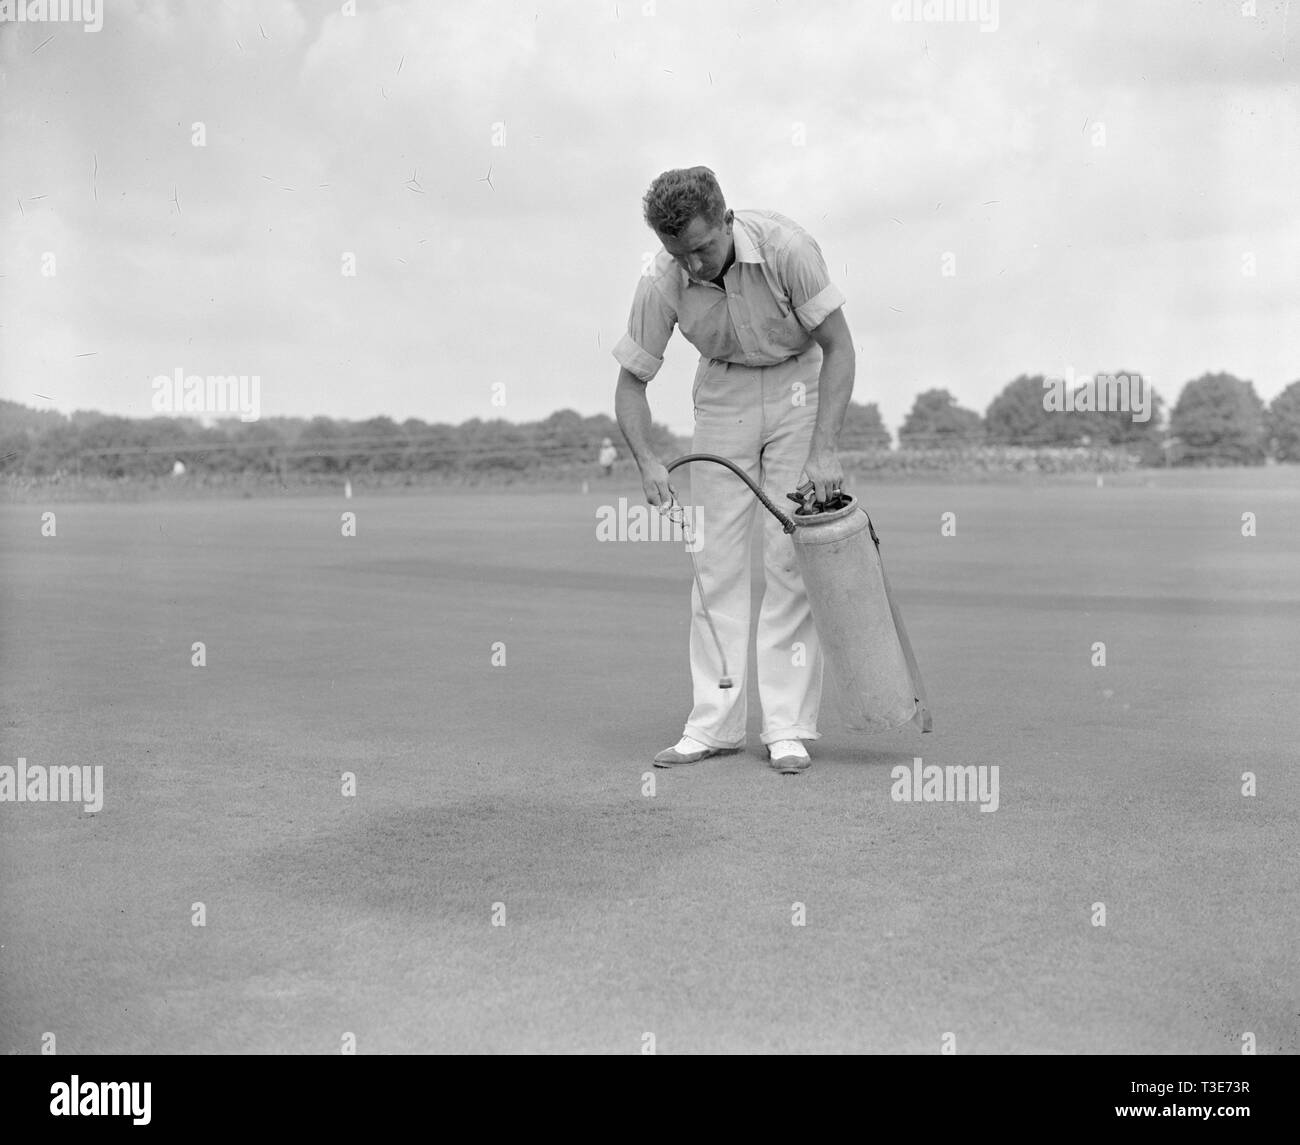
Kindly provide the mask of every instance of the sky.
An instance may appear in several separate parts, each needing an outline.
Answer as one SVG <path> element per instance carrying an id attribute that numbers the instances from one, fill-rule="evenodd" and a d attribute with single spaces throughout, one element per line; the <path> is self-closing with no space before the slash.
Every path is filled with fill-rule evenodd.
<path id="1" fill-rule="evenodd" d="M 1141 371 L 1169 402 L 1188 379 L 1222 369 L 1251 380 L 1265 402 L 1300 375 L 1300 13 L 1287 0 L 1140 2 L 811 0 L 384 3 L 379 0 L 112 0 L 80 21 L 14 21 L 27 0 L 0 0 L 0 396 L 39 408 L 153 416 L 158 376 L 243 374 L 260 378 L 260 415 L 535 420 L 563 408 L 611 415 L 618 367 L 610 352 L 623 333 L 643 260 L 660 246 L 641 218 L 641 196 L 661 170 L 705 164 L 716 172 L 730 207 L 780 210 L 814 235 L 841 290 L 858 354 L 854 401 L 875 403 L 895 431 L 920 391 L 941 386 L 979 412 L 1016 375 Z M 655 420 L 689 433 L 696 351 L 677 333 L 647 394 Z"/>

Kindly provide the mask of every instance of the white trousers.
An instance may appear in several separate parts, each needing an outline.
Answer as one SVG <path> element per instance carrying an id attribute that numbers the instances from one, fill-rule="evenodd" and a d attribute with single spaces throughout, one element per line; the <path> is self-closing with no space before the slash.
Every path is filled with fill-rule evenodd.
<path id="1" fill-rule="evenodd" d="M 756 631 L 757 685 L 762 714 L 761 742 L 767 744 L 786 739 L 816 739 L 824 663 L 791 539 L 736 474 L 716 464 L 697 462 L 690 464 L 691 501 L 698 531 L 697 567 L 734 687 L 719 689 L 722 665 L 695 586 L 692 590 L 693 611 L 689 648 L 694 704 L 683 733 L 714 748 L 742 747 L 746 735 L 748 650 L 751 625 L 751 530 L 756 514 L 761 520 L 765 582 Z M 692 450 L 726 457 L 753 478 L 778 507 L 791 512 L 796 507 L 784 495 L 795 490 L 810 448 L 817 410 L 821 351 L 817 345 L 775 367 L 752 367 L 705 359 L 700 362 L 694 385 L 695 427 Z"/>

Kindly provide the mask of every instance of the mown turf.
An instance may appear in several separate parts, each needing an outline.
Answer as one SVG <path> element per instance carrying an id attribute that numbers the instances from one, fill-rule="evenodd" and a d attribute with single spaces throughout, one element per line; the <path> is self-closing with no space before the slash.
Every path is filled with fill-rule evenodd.
<path id="1" fill-rule="evenodd" d="M 1294 468 L 1218 474 L 1141 474 L 1092 483 L 881 485 L 864 495 L 933 700 L 936 732 L 863 737 L 837 731 L 830 700 L 810 773 L 779 777 L 762 760 L 754 693 L 749 752 L 655 775 L 655 795 L 642 794 L 651 756 L 679 736 L 689 696 L 685 649 L 690 563 L 679 544 L 596 542 L 596 509 L 640 490 L 595 482 L 589 493 L 451 495 L 56 506 L 57 537 L 40 536 L 41 504 L 0 508 L 2 764 L 103 764 L 107 794 L 98 815 L 68 804 L 0 804 L 0 1049 L 34 1054 L 50 1030 L 61 1052 L 336 1052 L 349 1031 L 362 1052 L 465 1051 L 639 1052 L 649 1031 L 659 1052 L 839 1050 L 934 1053 L 950 1031 L 960 1052 L 1237 1052 L 1247 1030 L 1266 1054 L 1300 1049 L 1297 989 L 1300 482 Z M 892 802 L 890 769 L 918 755 L 927 763 L 999 766 L 1000 808 Z M 340 535 L 344 511 L 357 513 L 357 537 Z M 957 536 L 940 536 L 942 513 L 957 514 Z M 194 642 L 206 644 L 207 667 L 190 666 Z M 1257 514 L 1257 537 L 1241 536 L 1246 511 Z M 1090 665 L 1097 641 L 1106 643 L 1106 668 Z M 356 775 L 356 796 L 341 795 L 343 772 Z M 1259 794 L 1240 794 L 1248 770 Z"/>

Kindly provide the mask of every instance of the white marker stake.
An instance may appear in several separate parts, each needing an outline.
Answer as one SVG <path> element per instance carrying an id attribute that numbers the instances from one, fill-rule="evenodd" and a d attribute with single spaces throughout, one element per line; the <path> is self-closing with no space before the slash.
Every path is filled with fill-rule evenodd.
<path id="1" fill-rule="evenodd" d="M 588 481 L 584 480 L 582 486 L 582 492 L 585 496 L 589 491 L 589 486 Z"/>
<path id="2" fill-rule="evenodd" d="M 352 488 L 350 480 L 349 478 L 345 483 L 345 489 L 344 491 L 345 499 L 352 499 Z"/>
<path id="3" fill-rule="evenodd" d="M 1096 481 L 1096 488 L 1103 488 L 1104 480 L 1102 475 L 1098 475 Z"/>

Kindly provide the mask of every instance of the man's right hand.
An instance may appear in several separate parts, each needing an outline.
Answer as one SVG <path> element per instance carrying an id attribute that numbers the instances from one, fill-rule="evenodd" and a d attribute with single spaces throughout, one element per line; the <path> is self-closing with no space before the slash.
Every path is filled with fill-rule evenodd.
<path id="1" fill-rule="evenodd" d="M 669 505 L 677 497 L 669 482 L 669 474 L 664 464 L 656 459 L 641 466 L 643 489 L 648 503 L 654 507 Z"/>

